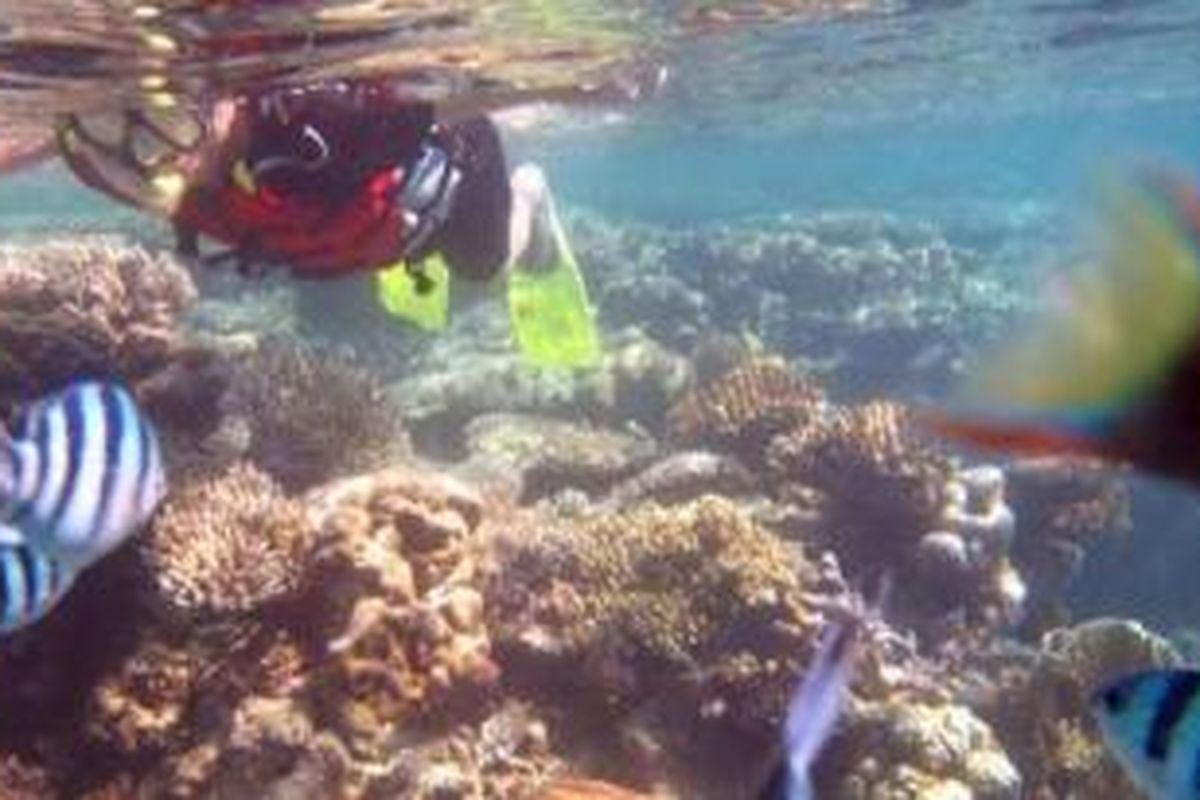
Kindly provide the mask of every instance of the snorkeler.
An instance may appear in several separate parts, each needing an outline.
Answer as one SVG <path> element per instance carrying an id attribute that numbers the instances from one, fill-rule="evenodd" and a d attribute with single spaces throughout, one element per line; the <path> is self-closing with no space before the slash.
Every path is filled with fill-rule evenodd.
<path id="1" fill-rule="evenodd" d="M 599 355 L 587 297 L 540 168 L 528 163 L 509 174 L 499 130 L 486 115 L 442 120 L 435 104 L 414 100 L 383 79 L 358 78 L 246 92 L 217 101 L 192 132 L 168 124 L 166 115 L 126 110 L 119 125 L 78 116 L 65 117 L 57 132 L 61 155 L 80 180 L 114 198 L 170 219 L 181 251 L 209 263 L 233 262 L 243 273 L 279 265 L 304 278 L 338 277 L 361 271 L 389 271 L 379 282 L 380 300 L 389 311 L 425 327 L 440 327 L 448 300 L 446 283 L 452 278 L 483 282 L 520 272 L 509 294 L 515 332 L 523 349 L 535 362 L 581 367 Z M 204 252 L 201 237 L 223 245 L 223 250 Z"/>

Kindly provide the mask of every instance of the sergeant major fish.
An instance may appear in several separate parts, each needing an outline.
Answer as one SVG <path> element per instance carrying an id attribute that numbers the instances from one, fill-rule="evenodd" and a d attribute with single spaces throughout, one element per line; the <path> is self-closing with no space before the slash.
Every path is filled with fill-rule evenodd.
<path id="1" fill-rule="evenodd" d="M 82 381 L 36 402 L 26 411 L 18 429 L 0 445 L 0 521 L 18 531 L 28 545 L 63 568 L 76 572 L 106 555 L 147 522 L 165 493 L 166 482 L 157 435 L 128 391 L 113 382 Z"/>
<path id="2" fill-rule="evenodd" d="M 0 634 L 6 634 L 35 622 L 47 614 L 67 592 L 73 583 L 75 573 L 22 541 L 19 532 L 1 527 L 2 534 L 0 544 Z"/>
<path id="3" fill-rule="evenodd" d="M 1134 781 L 1155 800 L 1194 800 L 1200 796 L 1200 671 L 1189 669 L 1152 669 L 1127 675 L 1097 691 L 1092 698 L 1092 709 L 1107 742 Z"/>

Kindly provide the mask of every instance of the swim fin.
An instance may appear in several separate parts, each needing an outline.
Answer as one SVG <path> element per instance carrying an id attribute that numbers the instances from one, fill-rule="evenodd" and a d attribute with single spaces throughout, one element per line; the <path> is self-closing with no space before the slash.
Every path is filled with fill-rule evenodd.
<path id="1" fill-rule="evenodd" d="M 588 368 L 597 365 L 602 354 L 595 317 L 579 266 L 552 205 L 545 211 L 551 231 L 553 254 L 551 262 L 534 266 L 516 263 L 508 276 L 508 303 L 513 333 L 522 354 L 532 365 L 544 367 Z"/>
<path id="2" fill-rule="evenodd" d="M 381 304 L 388 313 L 426 331 L 435 332 L 443 330 L 448 323 L 450 270 L 441 254 L 433 253 L 422 261 L 417 269 L 410 268 L 404 261 L 377 273 L 377 293 Z"/>

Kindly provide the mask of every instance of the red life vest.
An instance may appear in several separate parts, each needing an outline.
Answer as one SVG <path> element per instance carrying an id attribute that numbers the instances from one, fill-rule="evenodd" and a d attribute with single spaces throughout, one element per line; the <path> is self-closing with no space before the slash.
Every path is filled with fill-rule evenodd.
<path id="1" fill-rule="evenodd" d="M 233 248 L 250 260 L 285 265 L 302 277 L 336 277 L 349 272 L 387 268 L 401 258 L 404 248 L 403 212 L 396 200 L 402 180 L 402 170 L 394 168 L 378 172 L 348 201 L 330 209 L 320 198 L 284 196 L 263 186 L 245 186 L 231 177 L 218 187 L 194 187 L 187 189 L 174 215 L 176 222 Z"/>

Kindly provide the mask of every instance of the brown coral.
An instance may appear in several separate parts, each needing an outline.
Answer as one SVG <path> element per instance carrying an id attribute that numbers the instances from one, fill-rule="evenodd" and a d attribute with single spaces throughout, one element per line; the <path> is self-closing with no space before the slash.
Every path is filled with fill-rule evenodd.
<path id="1" fill-rule="evenodd" d="M 156 518 L 143 550 L 159 596 L 168 611 L 186 618 L 243 613 L 297 591 L 304 576 L 312 538 L 306 526 L 302 505 L 286 498 L 270 478 L 249 464 L 237 464 L 221 475 L 197 481 L 173 493 Z"/>
<path id="2" fill-rule="evenodd" d="M 372 756 L 401 724 L 428 720 L 433 712 L 470 707 L 473 700 L 493 686 L 499 674 L 490 654 L 490 638 L 483 622 L 483 599 L 472 585 L 475 571 L 467 537 L 481 518 L 481 501 L 468 487 L 453 480 L 398 469 L 335 484 L 312 499 L 311 507 L 326 542 L 313 585 L 319 586 L 325 611 L 310 623 L 328 630 L 330 656 L 316 675 L 315 698 L 321 717 L 329 721 L 356 755 Z"/>
<path id="3" fill-rule="evenodd" d="M 0 358 L 0 399 L 35 396 L 83 374 L 118 376 L 133 381 L 153 373 L 168 363 L 179 340 L 178 317 L 194 298 L 195 290 L 187 271 L 167 253 L 152 254 L 115 236 L 52 240 L 38 245 L 7 245 L 0 247 L 0 338 L 6 343 Z"/>
<path id="4" fill-rule="evenodd" d="M 227 413 L 244 418 L 249 428 L 248 458 L 290 492 L 309 489 L 323 482 L 382 465 L 407 451 L 407 441 L 399 412 L 394 408 L 380 383 L 349 356 L 308 346 L 293 340 L 277 337 L 266 339 L 236 367 L 225 405 Z"/>
<path id="5" fill-rule="evenodd" d="M 873 576 L 906 564 L 922 536 L 939 526 L 945 486 L 952 473 L 950 461 L 919 435 L 905 406 L 880 400 L 866 405 L 836 408 L 824 424 L 777 437 L 769 449 L 769 467 L 783 497 L 815 488 L 824 497 L 819 535 L 851 571 Z"/>
<path id="6" fill-rule="evenodd" d="M 752 465 L 760 463 L 763 451 L 773 436 L 786 431 L 803 430 L 816 423 L 824 412 L 824 394 L 814 382 L 794 372 L 778 359 L 762 358 L 751 360 L 692 392 L 673 408 L 667 419 L 672 437 L 685 442 L 729 448 Z"/>
<path id="7" fill-rule="evenodd" d="M 615 778 L 636 783 L 673 772 L 675 756 L 694 767 L 698 751 L 714 746 L 709 765 L 726 780 L 745 780 L 756 759 L 755 748 L 768 746 L 800 661 L 811 651 L 814 616 L 806 607 L 805 589 L 817 580 L 815 570 L 730 501 L 708 497 L 670 509 L 649 505 L 611 516 L 530 526 L 518 523 L 512 537 L 501 535 L 498 560 L 486 599 L 499 650 L 508 654 L 506 674 L 523 691 L 572 708 L 570 724 L 588 732 L 592 742 L 604 741 L 597 731 L 613 731 L 609 745 L 626 771 Z M 626 737 L 634 723 L 621 715 L 633 710 L 644 735 Z M 686 742 L 674 736 L 680 730 L 689 730 Z"/>
<path id="8" fill-rule="evenodd" d="M 1139 669 L 1178 665 L 1180 659 L 1169 643 L 1135 623 L 1111 619 L 1097 619 L 1071 629 L 1059 629 L 1047 635 L 1032 662 L 1019 670 L 994 671 L 992 692 L 987 702 L 981 703 L 980 713 L 989 719 L 1023 776 L 1023 797 L 1045 800 L 1068 797 L 1102 800 L 1122 800 L 1136 795 L 1122 769 L 1108 752 L 1091 714 L 1089 699 L 1093 691 L 1120 676 Z"/>
<path id="9" fill-rule="evenodd" d="M 915 702 L 899 695 L 881 703 L 868 703 L 853 714 L 833 752 L 828 755 L 843 768 L 830 795 L 851 800 L 930 798 L 986 798 L 990 800 L 1017 800 L 1021 795 L 1021 778 L 988 725 L 965 706 L 942 702 Z"/>
<path id="10" fill-rule="evenodd" d="M 107 677 L 94 691 L 89 722 L 92 734 L 125 753 L 135 753 L 164 748 L 169 744 L 183 718 L 200 669 L 194 654 L 185 649 L 179 649 L 156 642 L 141 650 L 124 664 L 119 671 Z"/>

